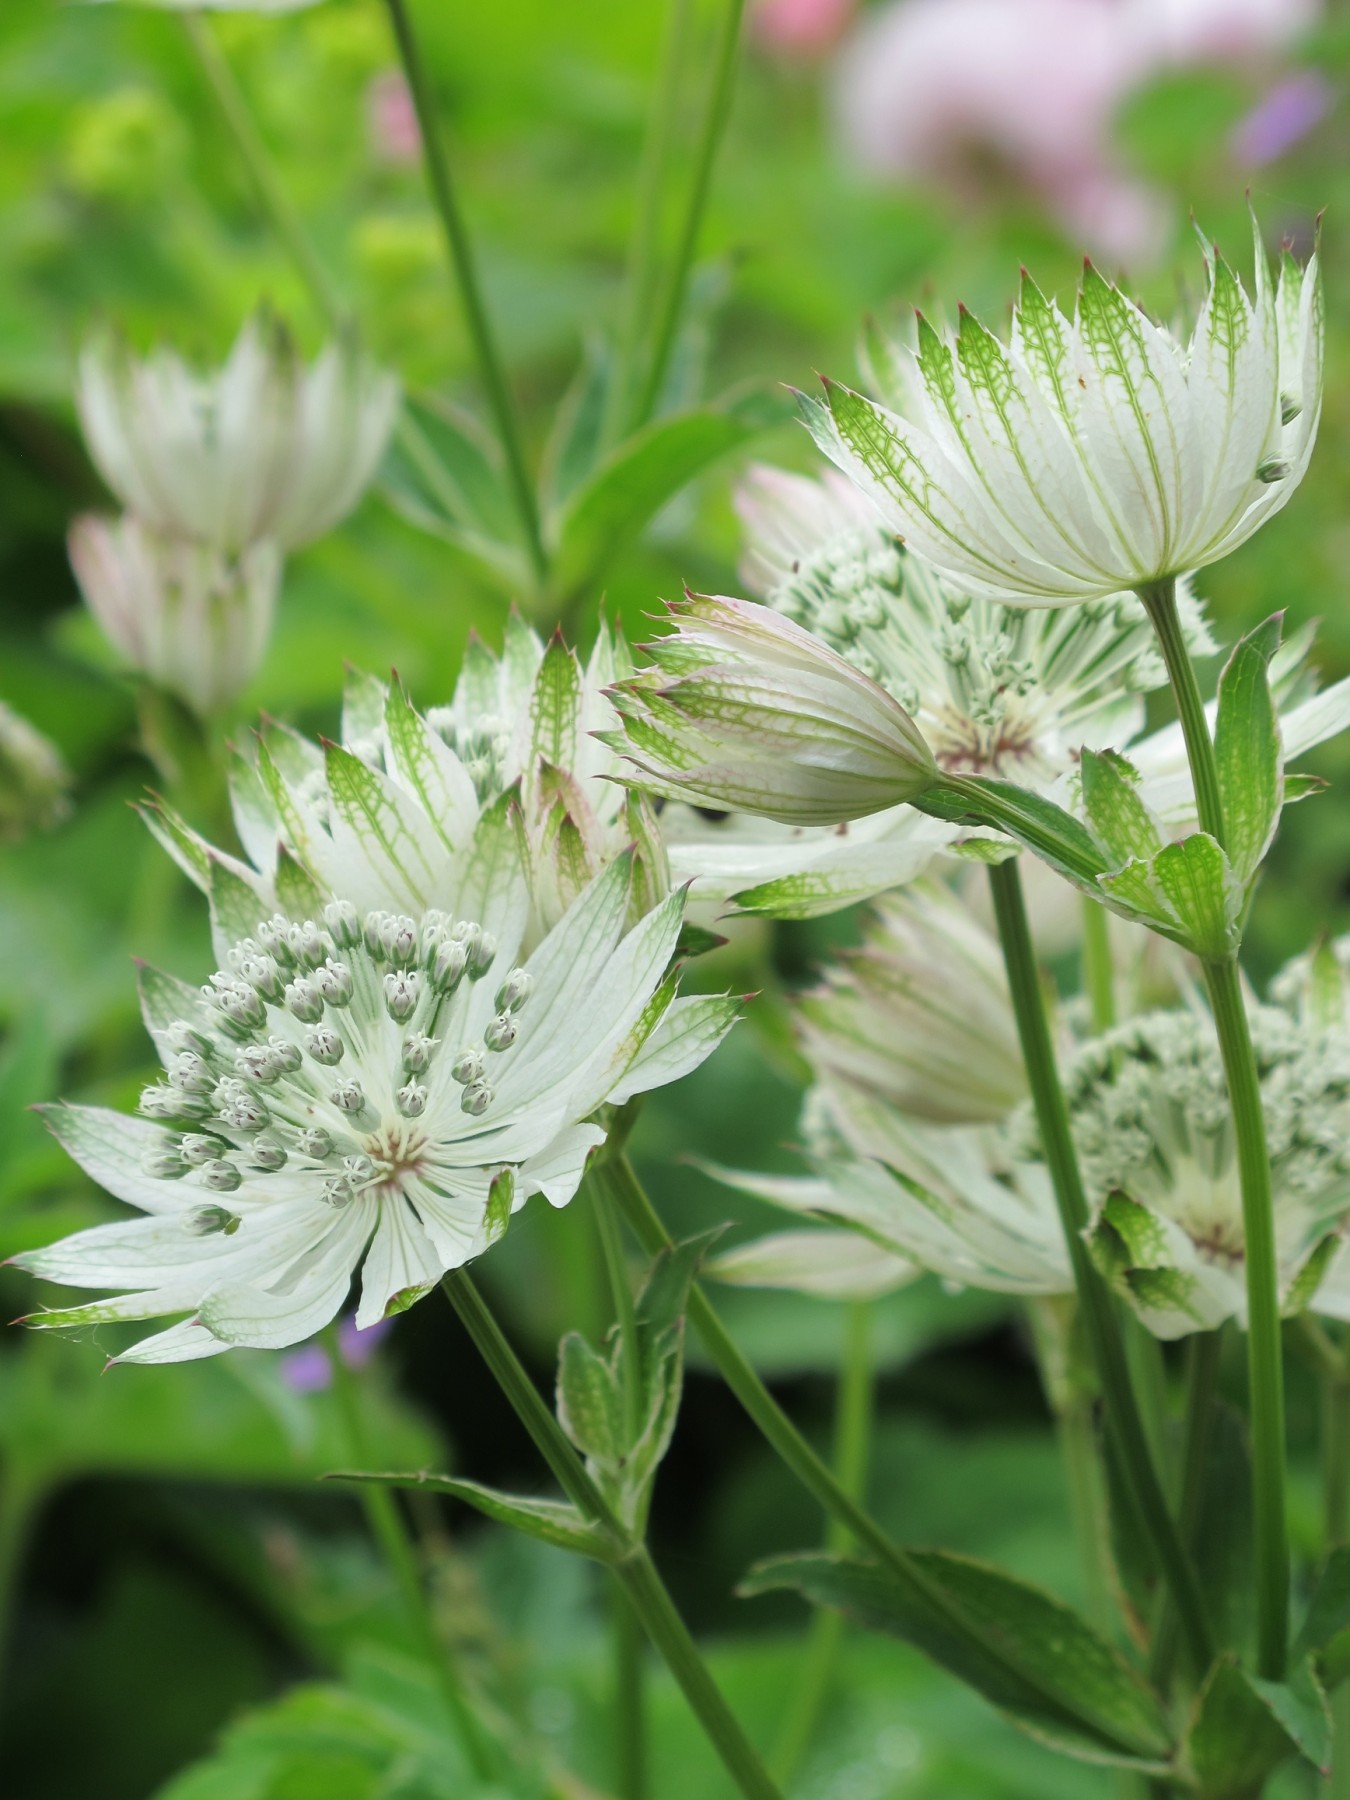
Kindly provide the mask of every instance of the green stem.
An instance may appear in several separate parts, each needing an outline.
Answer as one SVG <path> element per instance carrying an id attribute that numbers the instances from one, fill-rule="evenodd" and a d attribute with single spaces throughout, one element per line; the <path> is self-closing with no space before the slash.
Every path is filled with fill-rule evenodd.
<path id="1" fill-rule="evenodd" d="M 682 312 L 711 182 L 712 171 L 728 113 L 740 38 L 744 0 L 726 0 L 714 56 L 714 69 L 700 131 L 689 195 L 667 280 L 658 311 L 651 358 L 636 409 L 635 426 L 646 422 L 651 416 L 660 397 Z"/>
<path id="2" fill-rule="evenodd" d="M 1109 936 L 1109 921 L 1105 906 L 1084 896 L 1081 902 L 1082 924 L 1082 959 L 1083 987 L 1089 1002 L 1093 1035 L 1102 1035 L 1116 1024 L 1116 1008 L 1114 988 L 1114 972 Z"/>
<path id="3" fill-rule="evenodd" d="M 645 1713 L 641 1625 L 626 1594 L 615 1584 L 613 1614 L 615 1750 L 618 1800 L 643 1800 L 647 1791 Z M 641 1429 L 642 1396 L 635 1303 L 614 1204 L 600 1168 L 590 1180 L 594 1220 L 609 1279 L 620 1338 L 620 1369 L 625 1422 L 629 1443 L 636 1441 Z"/>
<path id="4" fill-rule="evenodd" d="M 1043 1151 L 1060 1215 L 1086 1335 L 1103 1396 L 1106 1428 L 1116 1444 L 1119 1462 L 1176 1603 L 1190 1653 L 1197 1670 L 1204 1671 L 1212 1660 L 1213 1646 L 1195 1574 L 1169 1512 L 1132 1387 L 1119 1320 L 1105 1284 L 1092 1261 L 1085 1239 L 1089 1216 L 1053 1050 L 1025 908 L 1017 858 L 989 866 L 990 883 L 1014 1011 Z"/>
<path id="5" fill-rule="evenodd" d="M 282 241 L 317 306 L 333 329 L 343 330 L 350 321 L 336 291 L 308 239 L 301 219 L 277 178 L 271 159 L 248 109 L 238 83 L 211 30 L 199 13 L 188 11 L 181 16 L 184 30 L 217 102 L 263 210 Z"/>
<path id="6" fill-rule="evenodd" d="M 852 1302 L 846 1312 L 844 1356 L 837 1400 L 833 1466 L 839 1484 L 855 1501 L 863 1498 L 871 1443 L 874 1390 L 872 1351 L 872 1306 L 866 1302 Z M 794 1688 L 771 1762 L 774 1775 L 785 1788 L 789 1787 L 809 1746 L 834 1683 L 844 1632 L 843 1614 L 821 1610 L 814 1613 L 799 1680 Z M 836 1518 L 828 1518 L 826 1548 L 833 1554 L 844 1554 L 853 1546 L 852 1532 Z"/>
<path id="7" fill-rule="evenodd" d="M 636 209 L 626 268 L 615 359 L 606 395 L 603 436 L 606 445 L 619 438 L 626 422 L 644 321 L 650 314 L 650 300 L 655 279 L 662 200 L 674 136 L 676 105 L 687 42 L 691 0 L 669 0 L 660 56 L 658 81 L 640 168 Z"/>
<path id="8" fill-rule="evenodd" d="M 1248 1376 L 1253 1465 L 1259 1673 L 1276 1681 L 1284 1676 L 1287 1651 L 1290 1568 L 1286 1510 L 1286 1451 L 1279 1281 L 1270 1168 L 1260 1087 L 1236 961 L 1205 962 L 1204 970 L 1228 1085 L 1236 1140 L 1243 1216 L 1248 1320 Z"/>
<path id="9" fill-rule="evenodd" d="M 387 1487 L 363 1483 L 360 1491 L 369 1526 L 400 1591 L 405 1611 L 425 1660 L 437 1678 L 446 1707 L 476 1777 L 490 1782 L 504 1772 L 505 1762 L 490 1741 L 466 1699 L 457 1674 L 431 1614 L 417 1564 L 416 1555 L 394 1497 Z M 369 1467 L 359 1393 L 343 1357 L 335 1324 L 325 1334 L 335 1396 L 348 1440 L 347 1453 L 355 1467 Z"/>
<path id="10" fill-rule="evenodd" d="M 446 239 L 461 305 L 505 458 L 509 482 L 530 564 L 539 588 L 546 586 L 548 569 L 533 484 L 528 471 L 515 409 L 493 334 L 466 225 L 461 214 L 430 85 L 405 0 L 385 0 L 418 120 L 429 182 Z"/>
<path id="11" fill-rule="evenodd" d="M 1227 842 L 1217 768 L 1204 705 L 1183 633 L 1176 597 L 1176 579 L 1170 578 L 1137 590 L 1157 636 L 1174 697 L 1191 770 L 1200 827 L 1222 846 Z"/>
<path id="12" fill-rule="evenodd" d="M 587 1520 L 601 1524 L 615 1547 L 614 1572 L 654 1647 L 660 1652 L 709 1740 L 746 1800 L 781 1800 L 781 1796 L 725 1702 L 642 1543 L 632 1538 L 611 1508 L 527 1374 L 466 1271 L 461 1268 L 446 1275 L 441 1283 L 462 1323 L 567 1496 Z"/>
<path id="13" fill-rule="evenodd" d="M 1304 1314 L 1305 1321 L 1313 1329 L 1315 1347 L 1322 1362 L 1322 1443 L 1325 1554 L 1345 1543 L 1350 1531 L 1350 1366 L 1318 1325 Z M 1350 1683 L 1342 1683 L 1330 1697 L 1333 1726 L 1332 1774 L 1324 1790 L 1330 1800 L 1350 1800 Z"/>
<path id="14" fill-rule="evenodd" d="M 1187 1551 L 1193 1553 L 1198 1540 L 1200 1521 L 1205 1497 L 1215 1413 L 1215 1396 L 1222 1349 L 1222 1331 L 1212 1331 L 1193 1334 L 1187 1344 L 1186 1388 L 1179 1525 Z M 1167 1693 L 1174 1669 L 1177 1640 L 1176 1610 L 1165 1600 L 1155 1636 L 1151 1661 L 1151 1675 L 1160 1692 Z"/>

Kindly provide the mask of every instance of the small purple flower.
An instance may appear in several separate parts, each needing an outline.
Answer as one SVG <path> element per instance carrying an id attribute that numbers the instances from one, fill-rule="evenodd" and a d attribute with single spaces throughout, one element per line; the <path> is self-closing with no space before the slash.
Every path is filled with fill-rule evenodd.
<path id="1" fill-rule="evenodd" d="M 314 1341 L 281 1359 L 282 1380 L 296 1393 L 324 1392 L 331 1384 L 332 1372 L 328 1350 L 321 1342 Z M 339 1349 L 346 1367 L 360 1369 L 370 1360 L 377 1346 L 390 1329 L 390 1320 L 381 1320 L 364 1330 L 357 1329 L 353 1315 L 341 1319 L 338 1330 Z"/>
<path id="2" fill-rule="evenodd" d="M 1279 159 L 1311 132 L 1329 111 L 1334 95 L 1331 84 L 1320 72 L 1306 68 L 1277 83 L 1235 127 L 1230 140 L 1231 154 L 1240 165 L 1250 168 L 1261 167 Z"/>

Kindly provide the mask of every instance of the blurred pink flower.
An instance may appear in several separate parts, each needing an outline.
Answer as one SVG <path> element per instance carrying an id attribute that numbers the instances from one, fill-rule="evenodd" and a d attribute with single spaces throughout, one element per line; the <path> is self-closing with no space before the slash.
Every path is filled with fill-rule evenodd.
<path id="1" fill-rule="evenodd" d="M 411 95 L 402 73 L 395 69 L 386 69 L 373 77 L 367 87 L 365 99 L 369 139 L 378 159 L 391 165 L 404 165 L 417 162 L 421 154 L 421 136 Z"/>
<path id="2" fill-rule="evenodd" d="M 749 36 L 761 47 L 780 56 L 805 60 L 822 56 L 838 42 L 856 9 L 857 0 L 757 0 L 749 15 Z"/>
<path id="3" fill-rule="evenodd" d="M 1171 210 L 1164 197 L 1123 170 L 1111 146 L 1111 120 L 1128 93 L 1169 68 L 1197 61 L 1247 57 L 1289 41 L 1317 15 L 1320 0 L 898 0 L 862 18 L 836 59 L 833 100 L 840 138 L 857 165 L 875 174 L 928 175 L 973 202 L 984 196 L 997 172 L 1041 195 L 1075 237 L 1102 256 L 1144 261 L 1162 249 Z"/>
<path id="4" fill-rule="evenodd" d="M 332 1383 L 332 1371 L 328 1349 L 321 1341 L 313 1341 L 283 1357 L 281 1363 L 282 1380 L 295 1392 L 306 1393 L 326 1390 Z M 382 1320 L 364 1330 L 357 1330 L 354 1316 L 342 1317 L 338 1330 L 338 1343 L 343 1362 L 350 1368 L 359 1369 L 369 1361 L 381 1339 L 386 1336 L 390 1328 L 390 1320 Z"/>
<path id="5" fill-rule="evenodd" d="M 1330 108 L 1334 91 L 1325 77 L 1315 70 L 1304 69 L 1277 83 L 1235 127 L 1229 144 L 1234 161 L 1244 168 L 1261 167 L 1278 159 L 1315 128 Z"/>

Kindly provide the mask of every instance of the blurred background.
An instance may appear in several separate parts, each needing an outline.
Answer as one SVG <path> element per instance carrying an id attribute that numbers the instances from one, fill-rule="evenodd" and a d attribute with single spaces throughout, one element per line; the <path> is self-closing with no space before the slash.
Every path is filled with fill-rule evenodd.
<path id="1" fill-rule="evenodd" d="M 1346 213 L 1350 210 L 1350 13 L 1310 0 L 754 0 L 702 239 L 680 375 L 689 396 L 760 395 L 763 429 L 662 504 L 571 600 L 568 628 L 584 645 L 603 605 L 632 631 L 680 584 L 737 592 L 733 481 L 750 457 L 812 466 L 779 384 L 854 374 L 859 325 L 935 299 L 1003 320 L 1021 263 L 1067 297 L 1084 250 L 1164 313 L 1200 286 L 1192 220 L 1249 273 L 1248 189 L 1269 241 L 1306 253 L 1327 209 L 1328 381 L 1319 452 L 1294 503 L 1201 586 L 1226 640 L 1276 608 L 1320 620 L 1324 679 L 1350 672 Z M 131 1104 L 152 1063 L 135 1007 L 133 955 L 199 981 L 211 968 L 204 909 L 128 810 L 156 776 L 137 749 L 134 695 L 79 603 L 64 544 L 74 514 L 107 504 L 82 447 L 70 398 L 74 349 L 100 319 L 215 364 L 254 305 L 270 300 L 312 351 L 325 330 L 259 211 L 178 18 L 148 9 L 5 0 L 0 32 L 0 694 L 53 740 L 73 771 L 73 810 L 55 829 L 0 848 L 0 1259 L 112 1212 L 22 1109 L 56 1095 Z M 312 1480 L 341 1460 L 323 1356 L 312 1352 L 100 1375 L 101 1348 L 8 1332 L 0 1336 L 0 1750 L 13 1800 L 434 1800 L 436 1714 L 352 1505 Z M 532 458 L 546 459 L 559 408 L 616 312 L 666 14 L 657 2 L 512 0 L 507 5 L 416 9 Z M 422 170 L 416 122 L 376 0 L 333 0 L 304 13 L 210 21 L 323 262 L 375 354 L 420 388 L 483 411 Z M 1001 1300 L 922 1284 L 873 1308 L 880 1409 L 869 1497 L 897 1535 L 983 1554 L 1077 1599 L 1057 1453 L 1023 1326 Z M 424 706 L 448 696 L 471 628 L 498 645 L 512 594 L 448 533 L 409 519 L 391 475 L 338 531 L 288 561 L 274 644 L 244 707 L 333 732 L 344 664 L 401 675 Z M 822 1521 L 771 1460 L 693 1347 L 687 1400 L 654 1513 L 657 1558 L 753 1732 L 773 1741 L 805 1616 L 795 1602 L 732 1597 L 754 1556 L 819 1542 Z M 434 1507 L 416 1518 L 446 1621 L 468 1655 L 491 1664 L 522 1719 L 599 1793 L 610 1779 L 604 1610 L 587 1568 Z M 801 1084 L 782 998 L 859 925 L 850 918 L 739 932 L 696 979 L 765 993 L 711 1064 L 645 1109 L 634 1152 L 667 1221 L 681 1234 L 725 1217 L 732 1204 L 684 1155 L 788 1169 Z M 898 1644 L 850 1638 L 841 1683 L 794 1791 L 806 1800 L 1093 1796 L 1110 1782 L 1040 1751 Z M 545 1488 L 539 1468 L 445 1307 L 434 1297 L 360 1350 L 381 1466 L 451 1466 L 488 1482 Z M 1342 743 L 1308 760 L 1337 786 L 1288 818 L 1256 908 L 1250 963 L 1257 980 L 1319 930 L 1347 928 L 1350 752 Z M 586 1211 L 524 1213 L 482 1271 L 516 1340 L 545 1384 L 560 1331 L 608 1324 Z M 830 1301 L 731 1291 L 720 1298 L 735 1334 L 798 1417 L 826 1444 L 845 1320 Z M 718 1799 L 723 1781 L 673 1693 L 656 1681 L 655 1795 Z M 652 228 L 672 233 L 721 4 L 696 0 L 669 203 Z M 1295 1376 L 1296 1529 L 1313 1530 L 1312 1399 Z M 0 1268 L 4 1318 L 32 1309 L 32 1283 Z"/>

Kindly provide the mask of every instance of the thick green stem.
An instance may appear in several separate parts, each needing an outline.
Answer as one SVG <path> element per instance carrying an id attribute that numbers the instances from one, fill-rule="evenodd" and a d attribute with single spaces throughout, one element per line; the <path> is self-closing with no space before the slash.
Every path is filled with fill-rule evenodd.
<path id="1" fill-rule="evenodd" d="M 1282 1679 L 1286 1664 L 1290 1575 L 1286 1509 L 1286 1447 L 1279 1283 L 1270 1169 L 1259 1081 L 1236 962 L 1206 962 L 1204 969 L 1228 1086 L 1236 1140 L 1243 1216 L 1248 1317 L 1247 1339 L 1250 1422 L 1252 1435 L 1259 1672 L 1268 1679 Z"/>
<path id="2" fill-rule="evenodd" d="M 1116 1023 L 1114 974 L 1109 935 L 1109 922 L 1106 908 L 1086 896 L 1081 900 L 1082 928 L 1082 962 L 1083 988 L 1089 1002 L 1093 1034 L 1099 1035 L 1109 1031 Z"/>
<path id="3" fill-rule="evenodd" d="M 1195 1668 L 1202 1672 L 1212 1660 L 1213 1646 L 1195 1574 L 1172 1519 L 1131 1385 L 1119 1319 L 1104 1281 L 1092 1261 L 1084 1236 L 1089 1216 L 1053 1050 L 1025 908 L 1016 857 L 989 867 L 990 883 L 1014 1011 L 1043 1151 L 1060 1215 L 1086 1335 L 1103 1396 L 1106 1429 L 1114 1440 L 1121 1468 L 1175 1601 Z"/>
<path id="4" fill-rule="evenodd" d="M 1217 769 L 1204 705 L 1182 628 L 1176 598 L 1176 579 L 1168 579 L 1137 590 L 1157 636 L 1174 697 L 1192 775 L 1200 828 L 1215 838 L 1221 846 L 1226 842 L 1222 802 Z"/>
<path id="5" fill-rule="evenodd" d="M 426 1661 L 436 1677 L 451 1720 L 476 1777 L 488 1782 L 504 1773 L 506 1760 L 496 1749 L 467 1702 L 459 1678 L 431 1614 L 418 1567 L 416 1555 L 394 1497 L 387 1487 L 362 1483 L 361 1497 L 371 1531 L 397 1584 L 407 1617 Z M 369 1467 L 359 1393 L 343 1358 L 335 1326 L 326 1333 L 334 1390 L 348 1440 L 347 1452 L 354 1467 Z"/>
<path id="6" fill-rule="evenodd" d="M 833 1460 L 835 1476 L 843 1490 L 860 1503 L 863 1498 L 871 1444 L 874 1391 L 872 1348 L 872 1307 L 866 1302 L 853 1302 L 847 1309 L 845 1347 L 837 1403 Z M 832 1611 L 819 1611 L 814 1615 L 799 1679 L 793 1691 L 771 1763 L 775 1776 L 785 1788 L 790 1786 L 817 1727 L 835 1679 L 844 1633 L 843 1615 Z M 846 1526 L 831 1516 L 827 1525 L 826 1548 L 837 1555 L 851 1549 L 854 1537 Z"/>
<path id="7" fill-rule="evenodd" d="M 466 1271 L 459 1269 L 448 1274 L 441 1283 L 461 1321 L 565 1493 L 585 1518 L 604 1527 L 615 1549 L 613 1569 L 654 1647 L 660 1652 L 708 1738 L 746 1800 L 782 1800 L 778 1790 L 726 1704 L 651 1561 L 645 1546 L 631 1537 L 609 1505 L 519 1361 Z"/>
<path id="8" fill-rule="evenodd" d="M 1187 1343 L 1186 1387 L 1179 1524 L 1186 1551 L 1194 1554 L 1205 1497 L 1215 1413 L 1214 1402 L 1222 1348 L 1222 1331 L 1194 1333 Z M 1167 1693 L 1174 1670 L 1177 1639 L 1177 1619 L 1174 1607 L 1165 1601 L 1155 1636 L 1151 1661 L 1151 1676 L 1161 1692 Z"/>
<path id="9" fill-rule="evenodd" d="M 660 397 L 680 322 L 692 266 L 705 211 L 714 163 L 728 114 L 740 39 L 744 0 L 726 0 L 714 55 L 714 68 L 698 140 L 689 194 L 658 312 L 651 357 L 633 420 L 635 426 L 644 423 L 652 414 Z"/>
<path id="10" fill-rule="evenodd" d="M 348 316 L 334 287 L 308 239 L 301 219 L 277 178 L 271 159 L 248 109 L 236 79 L 205 20 L 196 12 L 182 14 L 183 27 L 231 134 L 261 206 L 285 246 L 316 305 L 332 328 L 341 330 L 349 324 Z"/>
<path id="11" fill-rule="evenodd" d="M 1308 1326 L 1318 1358 L 1322 1365 L 1322 1457 L 1325 1554 L 1344 1544 L 1350 1533 L 1350 1363 L 1306 1314 L 1298 1323 Z M 1324 1790 L 1331 1800 L 1350 1800 L 1350 1683 L 1342 1683 L 1330 1698 L 1333 1726 L 1333 1761 L 1331 1777 Z"/>
<path id="12" fill-rule="evenodd" d="M 548 567 L 533 484 L 527 468 L 518 421 L 481 288 L 471 241 L 459 205 L 431 88 L 405 0 L 385 0 L 417 116 L 431 193 L 443 228 L 462 309 L 507 466 L 508 478 L 530 564 L 539 588 L 546 586 Z"/>
<path id="13" fill-rule="evenodd" d="M 634 373 L 640 350 L 643 325 L 648 316 L 656 272 L 662 202 L 675 131 L 676 107 L 687 42 L 692 0 L 669 0 L 655 96 L 642 156 L 633 231 L 630 240 L 614 362 L 606 394 L 603 436 L 607 445 L 619 438 L 628 419 Z"/>

